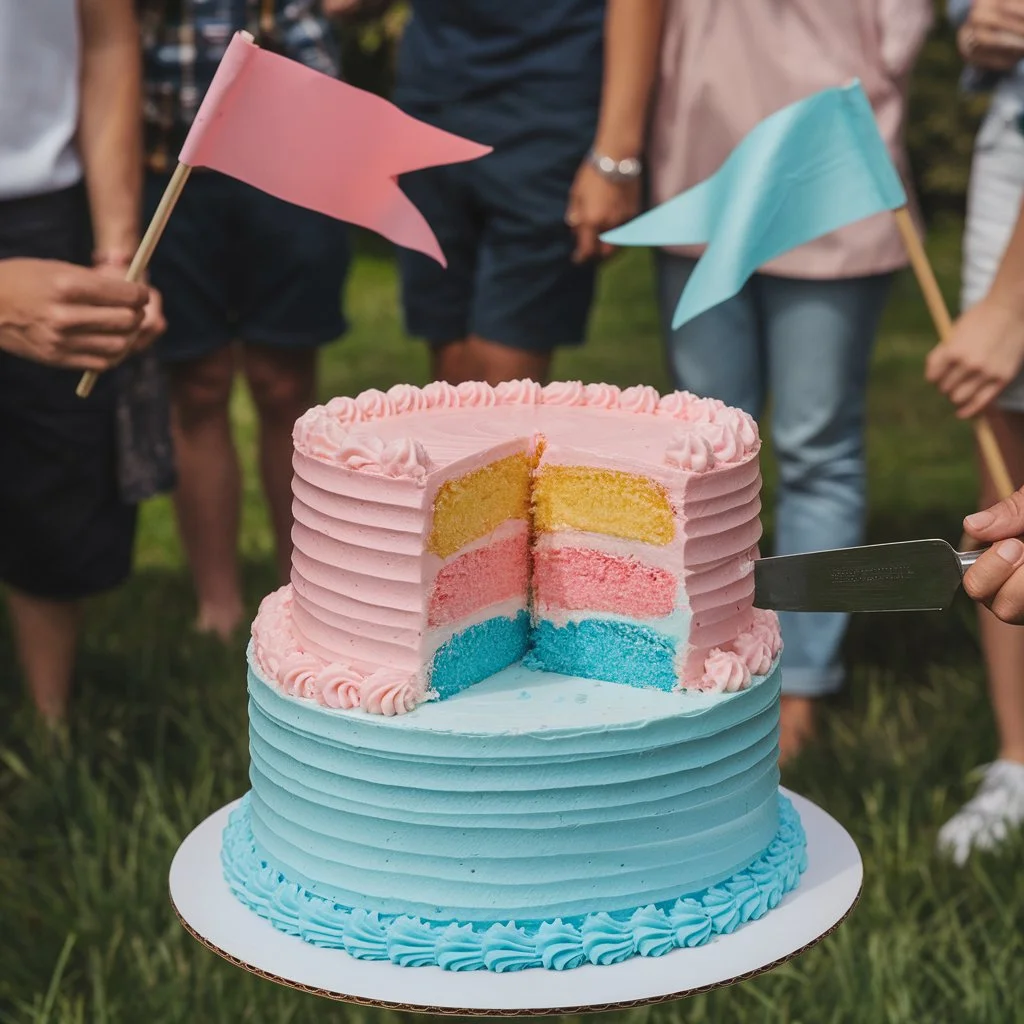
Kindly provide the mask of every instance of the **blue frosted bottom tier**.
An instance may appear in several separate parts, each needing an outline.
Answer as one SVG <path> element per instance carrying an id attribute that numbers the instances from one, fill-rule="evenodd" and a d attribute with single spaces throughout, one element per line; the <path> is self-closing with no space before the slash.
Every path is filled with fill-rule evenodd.
<path id="1" fill-rule="evenodd" d="M 431 689 L 437 692 L 437 699 L 444 700 L 493 675 L 502 669 L 522 659 L 528 648 L 530 637 L 530 616 L 524 609 L 515 618 L 495 617 L 458 632 L 439 648 L 432 661 L 430 676 Z"/>
<path id="2" fill-rule="evenodd" d="M 359 959 L 386 961 L 405 967 L 436 966 L 452 971 L 485 970 L 504 972 L 530 968 L 569 969 L 588 963 L 605 966 L 636 956 L 660 956 L 677 948 L 699 946 L 769 912 L 797 884 L 806 866 L 806 840 L 800 820 L 790 801 L 779 796 L 779 828 L 768 846 L 748 866 L 705 890 L 619 912 L 601 912 L 572 917 L 522 923 L 514 921 L 481 922 L 433 921 L 407 915 L 388 915 L 357 907 L 347 907 L 317 895 L 295 882 L 258 848 L 252 832 L 249 794 L 232 813 L 224 834 L 222 864 L 230 889 L 243 904 L 281 931 L 318 946 L 343 950 Z"/>
<path id="3" fill-rule="evenodd" d="M 358 709 L 334 709 L 281 691 L 249 669 L 250 776 L 249 819 L 258 856 L 303 890 L 333 905 L 387 918 L 471 924 L 564 922 L 604 913 L 614 922 L 652 904 L 663 909 L 684 894 L 711 891 L 750 866 L 771 844 L 780 827 L 777 739 L 781 680 L 777 666 L 746 690 L 725 694 L 667 692 L 526 669 L 516 664 L 444 701 L 425 703 L 410 713 L 390 718 Z"/>
<path id="4" fill-rule="evenodd" d="M 523 663 L 529 668 L 672 692 L 678 681 L 675 667 L 676 641 L 646 626 L 633 623 L 609 620 L 585 619 L 560 626 L 546 620 L 539 621 L 531 634 L 532 648 Z"/>

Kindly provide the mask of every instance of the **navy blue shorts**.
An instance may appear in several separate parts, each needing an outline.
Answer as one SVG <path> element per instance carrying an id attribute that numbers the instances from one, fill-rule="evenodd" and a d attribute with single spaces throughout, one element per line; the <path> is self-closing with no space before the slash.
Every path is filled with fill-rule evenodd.
<path id="1" fill-rule="evenodd" d="M 520 110 L 512 116 L 491 107 L 492 121 L 476 110 L 470 121 L 447 110 L 406 107 L 409 113 L 430 123 L 495 147 L 492 153 L 478 160 L 420 171 L 400 178 L 401 188 L 426 217 L 448 261 L 447 270 L 423 255 L 399 248 L 404 313 L 408 332 L 437 346 L 473 335 L 517 349 L 542 352 L 583 342 L 595 285 L 595 264 L 573 265 L 574 235 L 564 222 L 570 188 L 593 136 L 593 118 L 584 111 L 569 131 L 562 116 L 550 122 Z"/>
<path id="2" fill-rule="evenodd" d="M 136 505 L 121 500 L 117 470 L 117 403 L 119 370 L 102 373 L 90 397 L 82 400 L 74 392 L 82 371 L 51 368 L 0 351 L 0 580 L 26 593 L 49 600 L 75 600 L 120 584 L 130 572 L 136 524 Z M 92 252 L 85 189 L 78 187 L 51 194 L 0 203 L 0 258 L 28 257 L 88 264 Z"/>
<path id="3" fill-rule="evenodd" d="M 199 359 L 235 341 L 281 347 L 316 347 L 342 336 L 347 326 L 342 311 L 342 290 L 350 259 L 347 225 L 328 217 L 281 201 L 236 180 L 214 172 L 198 170 L 190 174 L 150 264 L 150 280 L 162 293 L 168 329 L 155 345 L 159 356 L 168 363 Z M 146 219 L 153 214 L 169 176 L 148 172 L 145 185 Z"/>

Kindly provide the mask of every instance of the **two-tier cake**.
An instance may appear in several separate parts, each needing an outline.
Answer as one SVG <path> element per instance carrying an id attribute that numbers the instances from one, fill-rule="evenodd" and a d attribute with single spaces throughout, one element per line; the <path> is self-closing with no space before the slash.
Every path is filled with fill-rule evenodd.
<path id="1" fill-rule="evenodd" d="M 752 608 L 753 562 L 760 533 L 758 434 L 751 418 L 716 401 L 640 387 L 518 381 L 505 384 L 398 386 L 312 408 L 295 427 L 292 583 L 266 598 L 253 625 L 249 678 L 252 788 L 226 829 L 222 860 L 232 890 L 254 911 L 309 942 L 407 966 L 502 970 L 604 964 L 699 944 L 764 914 L 797 884 L 804 862 L 804 836 L 795 812 L 778 790 L 779 631 L 775 615 Z"/>

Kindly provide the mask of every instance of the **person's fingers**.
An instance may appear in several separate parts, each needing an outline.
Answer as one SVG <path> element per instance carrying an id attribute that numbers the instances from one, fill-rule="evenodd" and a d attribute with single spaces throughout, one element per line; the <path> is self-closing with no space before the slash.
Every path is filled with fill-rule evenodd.
<path id="1" fill-rule="evenodd" d="M 574 263 L 582 263 L 594 258 L 597 252 L 598 238 L 598 231 L 590 224 L 581 224 L 576 229 L 577 244 L 572 258 Z"/>
<path id="2" fill-rule="evenodd" d="M 606 242 L 598 242 L 598 259 L 605 260 L 609 258 L 618 251 L 616 246 Z"/>
<path id="3" fill-rule="evenodd" d="M 101 333 L 84 333 L 67 336 L 64 348 L 69 358 L 82 357 L 95 357 L 110 363 L 120 358 L 130 346 L 132 336 Z"/>
<path id="4" fill-rule="evenodd" d="M 95 355 L 75 354 L 65 358 L 58 364 L 63 368 L 81 371 L 93 371 L 99 373 L 109 370 L 119 362 L 119 358 L 112 359 Z"/>
<path id="5" fill-rule="evenodd" d="M 956 411 L 957 416 L 963 419 L 970 419 L 982 413 L 998 396 L 1005 387 L 1002 381 L 987 381 L 978 388 L 971 399 L 962 405 L 958 405 Z"/>
<path id="6" fill-rule="evenodd" d="M 575 186 L 570 192 L 569 199 L 564 219 L 567 226 L 574 229 L 580 224 L 581 218 L 581 204 Z"/>
<path id="7" fill-rule="evenodd" d="M 67 302 L 101 306 L 124 306 L 141 310 L 150 299 L 147 286 L 107 274 L 91 268 L 68 266 L 55 278 L 55 285 L 59 295 Z"/>
<path id="8" fill-rule="evenodd" d="M 991 603 L 999 591 L 1009 580 L 1024 561 L 1024 544 L 1018 538 L 1010 538 L 999 542 L 981 555 L 965 574 L 963 582 L 965 592 L 973 599 L 987 604 Z"/>
<path id="9" fill-rule="evenodd" d="M 970 397 L 967 393 L 971 385 L 976 386 L 981 381 L 976 370 L 959 362 L 949 362 L 941 374 L 933 383 L 937 389 L 956 404 L 955 395 L 959 393 L 965 397 Z"/>
<path id="10" fill-rule="evenodd" d="M 965 531 L 975 539 L 992 542 L 1009 538 L 1015 538 L 1024 533 L 1024 495 L 1020 490 L 988 508 L 967 516 L 963 523 Z"/>
<path id="11" fill-rule="evenodd" d="M 1024 36 L 1024 11 L 1020 4 L 1003 2 L 992 8 L 983 8 L 975 14 L 973 10 L 970 20 L 970 26 L 976 34 L 979 41 L 987 45 L 996 45 L 1011 46 L 1018 42 L 1018 37 Z"/>
<path id="12" fill-rule="evenodd" d="M 144 321 L 145 309 L 128 306 L 75 305 L 60 308 L 51 322 L 51 326 L 62 332 L 77 334 L 83 333 L 96 334 L 129 335 L 138 330 Z"/>
<path id="13" fill-rule="evenodd" d="M 937 345 L 926 355 L 924 377 L 930 383 L 936 383 L 942 376 L 948 363 L 948 353 L 946 347 L 942 345 Z"/>
<path id="14" fill-rule="evenodd" d="M 966 593 L 975 600 L 985 604 L 1000 620 L 1014 624 L 1024 624 L 1024 543 L 1014 538 L 1001 541 L 988 551 L 984 552 L 964 576 L 964 588 Z"/>
<path id="15" fill-rule="evenodd" d="M 980 68 L 992 71 L 1005 71 L 1014 67 L 1024 54 L 1021 50 L 990 46 L 977 46 L 971 51 L 970 62 Z"/>
<path id="16" fill-rule="evenodd" d="M 946 395 L 959 412 L 968 405 L 974 402 L 979 391 L 987 382 L 984 378 L 978 375 L 971 375 L 960 380 L 952 387 L 944 391 Z"/>

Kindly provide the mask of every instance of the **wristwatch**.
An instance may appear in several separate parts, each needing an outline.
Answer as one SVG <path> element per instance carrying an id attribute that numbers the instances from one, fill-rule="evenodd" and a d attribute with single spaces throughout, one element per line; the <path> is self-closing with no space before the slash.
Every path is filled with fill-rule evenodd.
<path id="1" fill-rule="evenodd" d="M 591 149 L 588 154 L 587 160 L 603 177 L 612 182 L 621 183 L 633 181 L 640 177 L 643 168 L 642 161 L 636 157 L 629 157 L 619 160 Z"/>

